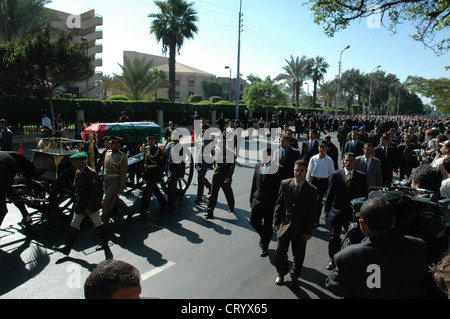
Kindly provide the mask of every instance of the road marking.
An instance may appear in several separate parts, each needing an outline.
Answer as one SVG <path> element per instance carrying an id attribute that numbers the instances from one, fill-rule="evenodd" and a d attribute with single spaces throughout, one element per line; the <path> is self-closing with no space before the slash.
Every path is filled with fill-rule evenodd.
<path id="1" fill-rule="evenodd" d="M 141 275 L 141 279 L 142 281 L 146 280 L 155 275 L 171 267 L 176 264 L 176 263 L 169 261 L 167 263 L 162 266 L 155 268 Z"/>

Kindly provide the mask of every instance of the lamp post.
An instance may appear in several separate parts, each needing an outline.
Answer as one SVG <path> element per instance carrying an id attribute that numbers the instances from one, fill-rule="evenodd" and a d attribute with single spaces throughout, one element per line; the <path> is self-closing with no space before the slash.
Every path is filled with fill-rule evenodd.
<path id="1" fill-rule="evenodd" d="M 371 76 L 370 83 L 369 98 L 369 103 L 368 108 L 370 112 L 371 109 L 371 102 L 372 86 L 372 78 Z M 381 65 L 379 65 L 373 69 L 372 72 L 373 74 L 374 70 L 375 70 L 381 67 Z"/>
<path id="2" fill-rule="evenodd" d="M 231 102 L 231 94 L 232 78 L 232 72 L 231 67 L 227 66 L 225 66 L 225 69 L 229 69 L 230 70 L 229 83 L 229 102 Z"/>
<path id="3" fill-rule="evenodd" d="M 338 115 L 338 109 L 340 105 L 340 81 L 341 65 L 341 61 L 342 53 L 346 50 L 350 48 L 350 45 L 348 45 L 341 51 L 340 56 L 339 63 L 338 80 L 337 92 L 336 103 L 336 115 Z"/>

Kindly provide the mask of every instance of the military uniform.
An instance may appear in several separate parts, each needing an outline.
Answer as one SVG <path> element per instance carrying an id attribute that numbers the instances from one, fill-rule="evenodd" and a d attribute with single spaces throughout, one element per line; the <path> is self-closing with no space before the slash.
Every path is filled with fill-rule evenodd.
<path id="1" fill-rule="evenodd" d="M 105 155 L 103 175 L 104 183 L 104 197 L 102 207 L 102 220 L 107 230 L 109 227 L 110 212 L 115 205 L 129 217 L 133 215 L 133 210 L 127 206 L 119 196 L 119 194 L 126 188 L 126 182 L 128 166 L 128 160 L 126 155 L 122 151 L 113 152 L 113 150 L 108 150 Z M 111 136 L 111 142 L 116 140 Z"/>
<path id="2" fill-rule="evenodd" d="M 156 146 L 147 146 L 144 151 L 144 178 L 146 182 L 146 186 L 144 190 L 143 195 L 141 206 L 140 217 L 145 218 L 147 214 L 152 193 L 154 193 L 157 199 L 160 206 L 160 210 L 164 209 L 167 204 L 165 199 L 158 186 L 158 183 L 162 182 L 163 178 L 164 164 L 164 156 L 163 152 L 160 148 Z"/>
<path id="3" fill-rule="evenodd" d="M 208 200 L 207 205 L 207 210 L 206 219 L 213 218 L 213 212 L 217 203 L 218 193 L 221 187 L 225 195 L 230 212 L 233 212 L 235 203 L 234 196 L 231 185 L 232 176 L 234 172 L 235 166 L 235 154 L 231 148 L 224 147 L 224 144 L 220 147 L 216 147 L 214 150 L 214 156 L 215 160 L 214 167 L 214 171 L 212 179 L 212 183 L 211 194 Z M 224 183 L 226 179 L 229 179 L 229 183 Z"/>
<path id="4" fill-rule="evenodd" d="M 175 202 L 175 198 L 179 197 L 183 198 L 184 195 L 181 190 L 177 190 L 176 184 L 179 178 L 183 178 L 185 169 L 185 162 L 181 160 L 175 158 L 176 156 L 172 150 L 175 146 L 179 144 L 179 140 L 175 140 L 167 146 L 165 153 L 167 165 L 168 189 L 168 208 L 170 211 L 174 210 Z M 178 157 L 183 157 L 183 149 L 181 146 L 178 153 Z"/>
<path id="5" fill-rule="evenodd" d="M 66 244 L 63 246 L 54 249 L 67 255 L 69 254 L 78 235 L 81 223 L 86 215 L 90 217 L 93 223 L 97 228 L 101 237 L 101 243 L 95 250 L 106 249 L 108 246 L 108 242 L 105 228 L 101 220 L 99 211 L 102 206 L 100 184 L 98 176 L 95 170 L 86 165 L 82 169 L 77 169 L 74 180 L 75 194 L 76 199 L 73 209 L 75 213 L 71 222 L 71 226 Z M 79 153 L 70 157 L 74 161 L 82 160 L 87 161 L 87 154 L 83 153 Z"/>

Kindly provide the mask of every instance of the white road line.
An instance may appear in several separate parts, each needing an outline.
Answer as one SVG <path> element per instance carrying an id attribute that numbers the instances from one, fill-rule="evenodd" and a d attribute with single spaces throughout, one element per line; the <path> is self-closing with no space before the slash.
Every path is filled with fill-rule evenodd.
<path id="1" fill-rule="evenodd" d="M 171 267 L 176 264 L 176 263 L 169 261 L 167 263 L 162 266 L 155 268 L 141 275 L 141 279 L 142 281 L 146 280 L 155 275 Z"/>

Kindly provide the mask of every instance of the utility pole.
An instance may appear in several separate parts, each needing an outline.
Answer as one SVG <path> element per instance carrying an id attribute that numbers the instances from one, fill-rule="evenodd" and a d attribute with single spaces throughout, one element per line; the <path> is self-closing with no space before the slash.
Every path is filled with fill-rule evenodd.
<path id="1" fill-rule="evenodd" d="M 240 90 L 240 37 L 242 30 L 242 15 L 243 17 L 242 10 L 242 0 L 240 2 L 239 20 L 238 39 L 238 48 L 237 65 L 237 69 L 236 90 L 236 103 L 235 118 L 238 119 L 239 117 L 239 110 Z"/>

